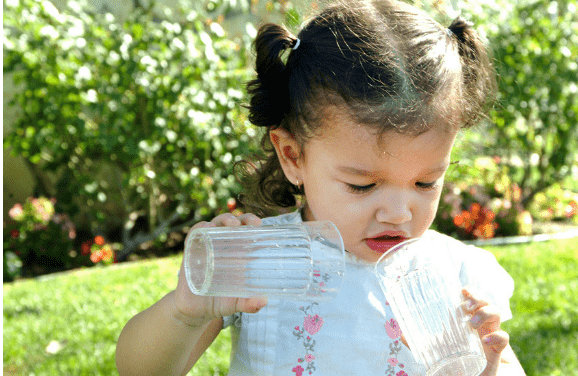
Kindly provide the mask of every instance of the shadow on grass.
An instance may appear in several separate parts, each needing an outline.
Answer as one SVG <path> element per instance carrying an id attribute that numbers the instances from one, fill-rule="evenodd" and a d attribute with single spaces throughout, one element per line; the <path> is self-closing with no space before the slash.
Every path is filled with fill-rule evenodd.
<path id="1" fill-rule="evenodd" d="M 3 314 L 6 319 L 11 319 L 18 316 L 23 315 L 31 315 L 40 316 L 41 314 L 41 310 L 35 307 L 23 306 L 22 307 L 12 308 L 13 307 L 5 308 Z"/>

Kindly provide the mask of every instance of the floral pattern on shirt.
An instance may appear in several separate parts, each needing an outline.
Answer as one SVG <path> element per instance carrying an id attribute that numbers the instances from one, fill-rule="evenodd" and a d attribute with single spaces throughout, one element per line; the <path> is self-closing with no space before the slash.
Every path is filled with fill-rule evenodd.
<path id="1" fill-rule="evenodd" d="M 292 369 L 296 376 L 302 376 L 303 372 L 307 372 L 310 376 L 315 370 L 315 358 L 314 354 L 315 350 L 315 341 L 312 337 L 321 330 L 324 322 L 322 317 L 317 314 L 313 314 L 319 303 L 313 303 L 307 307 L 301 306 L 300 310 L 305 314 L 302 326 L 296 326 L 293 335 L 299 340 L 303 341 L 303 345 L 305 350 L 305 356 L 297 358 L 298 365 Z M 303 368 L 304 365 L 307 368 Z"/>
<path id="2" fill-rule="evenodd" d="M 301 306 L 300 309 L 305 315 L 302 326 L 296 326 L 293 334 L 298 340 L 302 340 L 305 351 L 305 356 L 297 358 L 298 365 L 292 369 L 296 376 L 302 376 L 303 372 L 307 372 L 311 376 L 315 370 L 315 358 L 314 354 L 315 340 L 311 337 L 320 331 L 324 322 L 323 318 L 317 314 L 313 314 L 319 304 L 317 303 L 313 303 L 307 307 Z M 319 291 L 322 293 L 327 292 L 324 288 L 331 278 L 328 273 L 323 273 L 319 270 L 313 270 L 313 283 L 318 285 Z M 305 365 L 306 369 L 302 367 L 301 364 Z"/>
<path id="3" fill-rule="evenodd" d="M 386 371 L 386 376 L 410 376 L 402 369 L 406 366 L 404 364 L 399 362 L 398 357 L 399 352 L 402 350 L 401 334 L 402 334 L 401 330 L 397 321 L 395 318 L 391 318 L 390 320 L 386 321 L 385 327 L 386 333 L 390 338 L 396 340 L 390 344 L 390 357 L 387 361 L 388 363 L 388 367 Z M 387 301 L 385 305 L 389 305 Z"/>

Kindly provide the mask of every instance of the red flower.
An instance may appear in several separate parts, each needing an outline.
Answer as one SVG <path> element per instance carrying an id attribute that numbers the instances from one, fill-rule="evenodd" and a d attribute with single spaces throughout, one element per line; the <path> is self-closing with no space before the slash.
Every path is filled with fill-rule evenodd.
<path id="1" fill-rule="evenodd" d="M 229 198 L 227 202 L 227 206 L 229 211 L 231 212 L 235 210 L 237 206 L 236 200 L 233 198 Z"/>
<path id="2" fill-rule="evenodd" d="M 11 236 L 14 238 L 18 238 L 19 234 L 19 231 L 17 229 L 13 229 L 12 231 L 11 229 Z"/>
<path id="3" fill-rule="evenodd" d="M 90 240 L 83 242 L 81 246 L 81 254 L 84 255 L 89 255 L 91 252 L 92 241 Z"/>

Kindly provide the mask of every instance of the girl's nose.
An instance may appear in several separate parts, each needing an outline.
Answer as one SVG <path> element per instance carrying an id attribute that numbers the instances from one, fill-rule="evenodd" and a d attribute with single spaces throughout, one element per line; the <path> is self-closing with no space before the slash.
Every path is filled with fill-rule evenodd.
<path id="1" fill-rule="evenodd" d="M 399 193 L 394 195 L 388 195 L 382 199 L 376 213 L 376 218 L 378 222 L 394 224 L 396 225 L 408 222 L 412 219 L 412 213 L 410 209 L 409 201 L 405 198 L 403 194 Z"/>

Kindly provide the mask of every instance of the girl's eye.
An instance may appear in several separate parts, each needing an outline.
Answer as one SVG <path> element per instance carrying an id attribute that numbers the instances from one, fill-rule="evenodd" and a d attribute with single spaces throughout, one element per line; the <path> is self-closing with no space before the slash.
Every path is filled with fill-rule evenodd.
<path id="1" fill-rule="evenodd" d="M 363 193 L 368 192 L 376 185 L 374 184 L 373 184 L 362 186 L 350 184 L 347 184 L 347 185 L 349 192 L 354 193 Z"/>
<path id="2" fill-rule="evenodd" d="M 438 186 L 437 181 L 433 181 L 435 182 L 427 183 L 421 182 L 417 182 L 416 185 L 419 189 L 425 190 L 429 190 L 434 189 Z"/>

